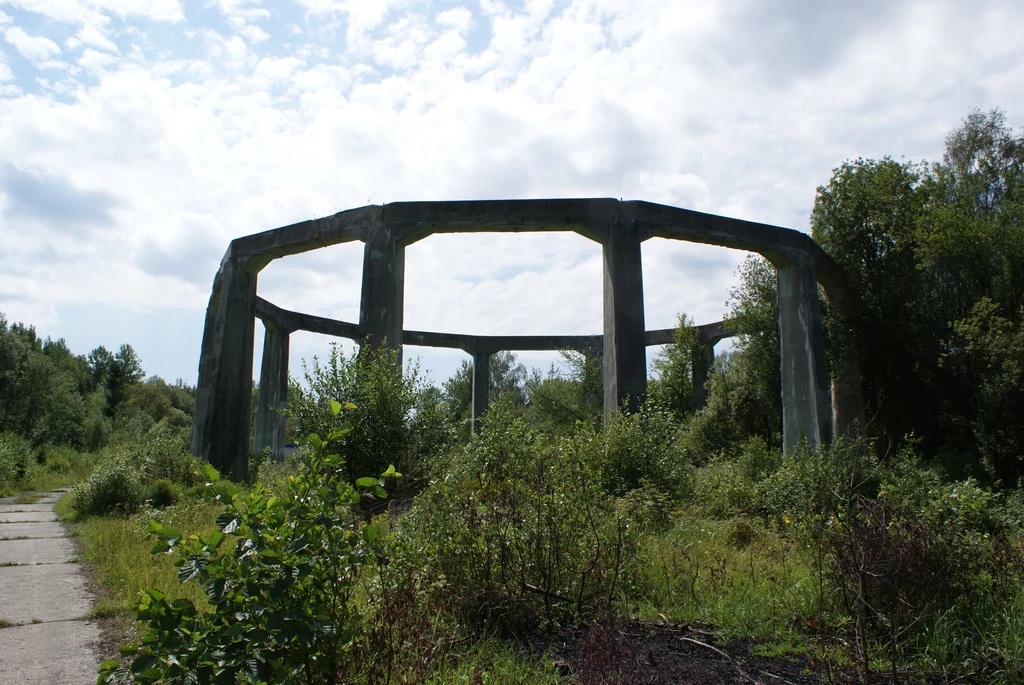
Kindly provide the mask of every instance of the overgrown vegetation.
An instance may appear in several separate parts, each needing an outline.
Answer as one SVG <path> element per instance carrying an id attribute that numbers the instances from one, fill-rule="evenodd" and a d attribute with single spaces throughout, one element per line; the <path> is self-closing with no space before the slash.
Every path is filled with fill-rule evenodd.
<path id="1" fill-rule="evenodd" d="M 44 394 L 32 400 L 0 385 L 12 417 L 0 437 L 0 482 L 12 489 L 53 477 L 81 479 L 62 508 L 79 525 L 87 559 L 111 593 L 109 606 L 137 617 L 137 638 L 104 667 L 103 679 L 154 682 L 440 683 L 445 682 L 627 682 L 607 655 L 608 641 L 572 669 L 534 646 L 558 643 L 567 630 L 636 617 L 658 626 L 692 625 L 721 640 L 754 640 L 761 653 L 807 655 L 806 666 L 828 681 L 1014 682 L 1024 674 L 1024 500 L 1021 488 L 1024 286 L 1021 193 L 1024 145 L 996 113 L 974 113 L 950 136 L 944 161 L 930 166 L 864 159 L 842 165 L 819 191 L 812 220 L 815 237 L 848 272 L 861 302 L 843 316 L 823 301 L 829 362 L 858 357 L 868 390 L 865 433 L 822 447 L 781 454 L 781 416 L 775 275 L 760 257 L 745 261 L 726 316 L 741 335 L 711 369 L 707 407 L 693 413 L 692 363 L 703 351 L 685 313 L 674 341 L 657 359 L 643 410 L 606 421 L 601 412 L 601 358 L 566 351 L 562 368 L 530 373 L 509 353 L 492 359 L 490 408 L 477 435 L 469 429 L 471 367 L 465 366 L 440 389 L 424 383 L 414 365 L 400 371 L 393 352 L 369 350 L 312 361 L 290 395 L 289 426 L 308 442 L 291 462 L 262 464 L 250 483 L 229 483 L 186 453 L 190 389 L 143 378 L 129 350 L 78 358 L 20 326 L 3 327 L 3 344 L 32 362 L 4 380 L 43 372 L 78 383 L 81 410 L 49 417 Z"/>

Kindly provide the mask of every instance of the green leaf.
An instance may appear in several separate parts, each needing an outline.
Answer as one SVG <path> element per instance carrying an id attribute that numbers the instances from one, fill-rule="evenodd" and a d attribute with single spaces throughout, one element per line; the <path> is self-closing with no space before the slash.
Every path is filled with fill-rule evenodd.
<path id="1" fill-rule="evenodd" d="M 220 477 L 219 471 L 207 462 L 204 466 L 204 472 L 207 483 L 212 483 L 217 481 Z"/>
<path id="2" fill-rule="evenodd" d="M 120 663 L 116 660 L 106 660 L 100 664 L 99 671 L 104 675 L 120 667 Z"/>
<path id="3" fill-rule="evenodd" d="M 143 655 L 134 660 L 131 666 L 132 673 L 137 675 L 141 674 L 158 665 L 158 660 L 156 656 L 150 655 Z"/>
<path id="4" fill-rule="evenodd" d="M 155 534 L 159 534 L 163 527 L 158 521 L 150 519 L 149 524 L 149 532 Z"/>
<path id="5" fill-rule="evenodd" d="M 230 512 L 224 512 L 217 517 L 216 522 L 217 527 L 224 533 L 232 533 L 239 527 L 240 519 Z"/>
<path id="6" fill-rule="evenodd" d="M 342 409 L 342 404 L 332 398 L 330 401 L 331 414 L 335 417 L 339 415 Z"/>
<path id="7" fill-rule="evenodd" d="M 397 473 L 394 465 L 390 464 L 386 471 L 381 474 L 381 477 L 389 477 L 396 476 Z"/>
<path id="8" fill-rule="evenodd" d="M 379 485 L 378 479 L 370 477 L 361 477 L 356 480 L 356 486 L 362 488 L 372 488 Z"/>

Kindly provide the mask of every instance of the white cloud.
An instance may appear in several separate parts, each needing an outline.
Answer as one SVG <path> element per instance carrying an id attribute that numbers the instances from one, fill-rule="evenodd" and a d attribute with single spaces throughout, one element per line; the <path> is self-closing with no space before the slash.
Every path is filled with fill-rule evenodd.
<path id="1" fill-rule="evenodd" d="M 85 69 L 94 72 L 99 71 L 115 63 L 118 59 L 112 55 L 89 48 L 84 51 L 82 55 L 78 60 L 78 64 Z"/>
<path id="2" fill-rule="evenodd" d="M 54 41 L 42 36 L 31 36 L 19 27 L 15 26 L 4 31 L 4 37 L 7 42 L 17 49 L 22 56 L 34 62 L 42 62 L 61 53 L 60 47 Z"/>
<path id="3" fill-rule="evenodd" d="M 39 14 L 55 21 L 67 24 L 95 24 L 99 16 L 108 13 L 123 17 L 137 17 L 159 22 L 176 23 L 185 20 L 180 0 L 4 0 L 9 4 L 19 9 Z"/>
<path id="4" fill-rule="evenodd" d="M 87 26 L 80 29 L 75 36 L 83 43 L 98 49 L 114 53 L 118 53 L 118 48 L 100 29 L 95 26 Z"/>
<path id="5" fill-rule="evenodd" d="M 944 136 L 972 106 L 1002 106 L 1016 125 L 1024 122 L 1024 47 L 1011 38 L 1024 9 L 994 2 L 975 12 L 954 3 L 913 4 L 875 23 L 781 10 L 761 17 L 757 27 L 719 5 L 668 2 L 531 2 L 520 10 L 494 1 L 440 12 L 422 2 L 302 0 L 301 39 L 286 47 L 266 38 L 265 3 L 220 2 L 230 30 L 220 33 L 189 16 L 189 43 L 149 43 L 132 17 L 173 16 L 180 4 L 87 3 L 16 0 L 74 28 L 46 32 L 35 61 L 62 69 L 33 93 L 1 88 L 0 148 L 19 169 L 48 171 L 84 197 L 107 192 L 117 201 L 96 222 L 59 229 L 55 220 L 1 218 L 0 309 L 39 324 L 65 304 L 195 309 L 200 324 L 216 263 L 231 238 L 365 204 L 399 200 L 513 197 L 601 196 L 643 199 L 804 229 L 816 188 L 843 159 L 857 156 L 938 157 Z M 405 316 L 409 327 L 485 333 L 600 331 L 601 282 L 599 248 L 576 235 L 435 236 L 408 249 Z M 721 316 L 734 267 L 744 255 L 719 248 L 653 241 L 644 245 L 646 308 L 649 327 L 669 326 L 683 309 L 703 323 Z M 357 317 L 361 246 L 353 244 L 275 262 L 260 277 L 260 289 L 281 306 L 353 320 Z M 789 44 L 777 62 L 764 58 L 765 36 L 790 36 L 791 28 L 830 28 L 832 45 L 806 52 Z M 296 21 L 275 3 L 272 19 L 284 28 Z M 59 44 L 77 52 L 78 65 L 61 61 Z M 0 80 L 15 78 L 0 62 Z M 194 367 L 176 373 L 192 379 Z"/>

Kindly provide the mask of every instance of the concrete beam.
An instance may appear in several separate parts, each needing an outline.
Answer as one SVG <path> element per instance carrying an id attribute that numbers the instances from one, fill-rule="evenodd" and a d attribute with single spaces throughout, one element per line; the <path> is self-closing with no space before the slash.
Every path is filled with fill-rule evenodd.
<path id="1" fill-rule="evenodd" d="M 636 224 L 613 220 L 603 246 L 604 266 L 604 357 L 604 409 L 606 416 L 614 415 L 624 401 L 629 411 L 636 411 L 646 396 L 647 382 L 643 287 L 640 237 Z"/>
<path id="2" fill-rule="evenodd" d="M 272 321 L 264 319 L 265 332 L 256 418 L 254 448 L 255 453 L 260 453 L 269 448 L 274 459 L 283 459 L 286 440 L 286 416 L 284 412 L 287 408 L 290 331 L 277 325 Z"/>
<path id="3" fill-rule="evenodd" d="M 190 449 L 193 455 L 206 460 L 223 473 L 232 473 L 242 478 L 247 475 L 250 440 L 250 422 L 257 273 L 265 263 L 226 256 L 215 278 L 204 330 Z"/>
<path id="4" fill-rule="evenodd" d="M 825 364 L 823 340 L 813 257 L 801 252 L 790 253 L 787 261 L 780 260 L 777 269 L 783 421 L 783 449 L 785 453 L 793 452 L 804 438 L 813 448 L 828 443 L 832 435 L 829 390 Z"/>

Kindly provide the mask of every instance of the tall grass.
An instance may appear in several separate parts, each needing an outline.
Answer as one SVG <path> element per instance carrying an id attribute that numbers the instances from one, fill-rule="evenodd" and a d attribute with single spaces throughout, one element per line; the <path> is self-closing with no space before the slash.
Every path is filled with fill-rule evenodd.
<path id="1" fill-rule="evenodd" d="M 677 622 L 696 622 L 716 626 L 727 637 L 742 636 L 765 640 L 782 640 L 792 636 L 800 626 L 817 613 L 820 596 L 809 552 L 777 533 L 745 519 L 712 520 L 680 514 L 667 534 L 650 537 L 639 553 L 636 607 L 643 618 L 656 620 L 659 613 Z"/>
<path id="2" fill-rule="evenodd" d="M 147 535 L 149 520 L 156 519 L 165 525 L 174 527 L 184 536 L 213 531 L 215 518 L 222 508 L 217 502 L 189 500 L 161 510 L 144 510 L 131 517 L 91 517 L 75 525 L 83 546 L 83 559 L 97 572 L 98 580 L 110 593 L 109 601 L 121 610 L 128 611 L 137 603 L 139 593 L 145 588 L 158 588 L 171 600 L 179 598 L 190 599 L 200 610 L 206 603 L 203 588 L 195 583 L 180 583 L 174 562 L 178 555 L 151 555 L 152 541 Z"/>

